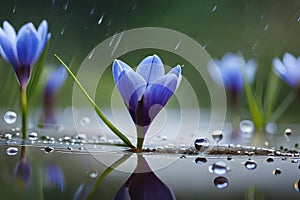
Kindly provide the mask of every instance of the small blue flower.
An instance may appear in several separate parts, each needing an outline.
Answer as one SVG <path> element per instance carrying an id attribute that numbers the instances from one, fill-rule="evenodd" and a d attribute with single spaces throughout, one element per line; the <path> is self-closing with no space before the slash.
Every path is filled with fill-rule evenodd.
<path id="1" fill-rule="evenodd" d="M 19 83 L 21 87 L 26 87 L 27 84 L 30 77 L 31 69 L 33 65 L 38 59 L 43 51 L 50 37 L 50 33 L 48 33 L 48 25 L 45 20 L 41 22 L 37 30 L 31 22 L 28 23 L 22 26 L 18 32 L 18 34 L 16 34 L 15 30 L 8 21 L 3 21 L 3 28 L 0 27 L 0 52 L 2 56 L 7 62 L 11 64 L 14 70 Z"/>
<path id="2" fill-rule="evenodd" d="M 217 84 L 224 85 L 225 89 L 235 93 L 237 93 L 243 90 L 244 85 L 243 76 L 243 70 L 249 82 L 252 82 L 254 79 L 257 67 L 257 65 L 256 61 L 251 59 L 247 63 L 245 60 L 242 56 L 234 54 L 229 52 L 223 56 L 221 60 L 214 59 L 213 62 L 209 62 L 208 67 L 209 72 L 211 76 Z M 212 65 L 216 64 L 217 68 Z"/>
<path id="3" fill-rule="evenodd" d="M 113 77 L 118 89 L 133 120 L 137 127 L 143 127 L 142 135 L 137 136 L 140 138 L 144 137 L 148 128 L 153 120 L 159 112 L 166 104 L 177 88 L 181 80 L 181 68 L 179 65 L 172 69 L 166 74 L 165 73 L 163 64 L 161 60 L 157 55 L 145 57 L 135 71 L 125 63 L 120 60 L 115 60 L 112 67 Z"/>
<path id="4" fill-rule="evenodd" d="M 63 173 L 61 169 L 58 165 L 53 164 L 49 164 L 46 168 L 46 180 L 45 178 L 46 183 L 52 185 L 56 185 L 63 193 L 64 189 L 64 178 Z"/>
<path id="5" fill-rule="evenodd" d="M 46 85 L 44 93 L 44 99 L 43 103 L 44 109 L 44 121 L 46 125 L 56 124 L 55 109 L 55 102 L 57 93 L 64 83 L 66 79 L 67 75 L 67 73 L 66 69 L 62 66 L 60 66 L 58 70 L 51 74 Z"/>
<path id="6" fill-rule="evenodd" d="M 292 54 L 288 53 L 285 53 L 281 62 L 278 58 L 273 59 L 273 64 L 275 73 L 290 86 L 295 88 L 299 87 L 300 81 L 300 57 L 295 58 Z"/>
<path id="7" fill-rule="evenodd" d="M 114 199 L 119 200 L 138 200 L 142 199 L 147 200 L 157 199 L 170 200 L 176 199 L 174 194 L 172 190 L 164 183 L 159 179 L 151 169 L 143 156 L 139 155 L 138 158 L 138 163 L 136 167 L 135 171 L 129 178 L 123 186 L 119 189 L 114 198 Z"/>
<path id="8" fill-rule="evenodd" d="M 14 174 L 17 179 L 26 184 L 27 184 L 30 178 L 31 172 L 31 168 L 29 163 L 26 157 L 24 156 L 23 158 L 22 156 L 16 165 L 14 170 Z"/>

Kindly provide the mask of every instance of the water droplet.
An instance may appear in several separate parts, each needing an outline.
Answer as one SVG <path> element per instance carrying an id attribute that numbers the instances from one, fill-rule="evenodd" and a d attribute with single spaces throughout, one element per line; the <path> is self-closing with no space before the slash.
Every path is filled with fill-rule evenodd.
<path id="1" fill-rule="evenodd" d="M 80 147 L 77 149 L 82 150 L 83 150 L 83 147 Z"/>
<path id="2" fill-rule="evenodd" d="M 198 157 L 195 159 L 195 163 L 198 164 L 202 164 L 207 162 L 207 159 L 204 157 Z"/>
<path id="3" fill-rule="evenodd" d="M 16 4 L 13 8 L 12 12 L 15 13 L 16 11 L 16 6 L 17 8 Z"/>
<path id="4" fill-rule="evenodd" d="M 11 111 L 7 111 L 4 115 L 4 120 L 7 124 L 11 124 L 15 123 L 17 118 L 17 114 L 15 112 Z"/>
<path id="5" fill-rule="evenodd" d="M 180 157 L 181 159 L 185 159 L 187 157 L 185 155 L 181 155 Z"/>
<path id="6" fill-rule="evenodd" d="M 98 176 L 98 172 L 96 171 L 91 171 L 89 174 L 90 178 L 96 178 Z"/>
<path id="7" fill-rule="evenodd" d="M 294 189 L 299 192 L 300 192 L 300 186 L 299 188 L 300 184 L 300 179 L 299 179 L 295 181 L 294 185 Z"/>
<path id="8" fill-rule="evenodd" d="M 287 139 L 292 135 L 292 130 L 290 128 L 287 128 L 286 130 L 285 128 L 284 135 Z"/>
<path id="9" fill-rule="evenodd" d="M 209 148 L 210 144 L 208 139 L 204 137 L 203 137 L 196 139 L 194 142 L 195 148 L 200 151 L 203 152 L 207 150 Z"/>
<path id="10" fill-rule="evenodd" d="M 223 132 L 221 130 L 217 130 L 212 133 L 212 137 L 217 143 L 221 141 L 223 138 Z"/>
<path id="11" fill-rule="evenodd" d="M 89 124 L 90 123 L 90 119 L 87 117 L 83 117 L 80 122 L 81 126 L 85 126 Z"/>
<path id="12" fill-rule="evenodd" d="M 29 140 L 34 141 L 38 139 L 38 134 L 35 132 L 31 132 L 28 136 Z"/>
<path id="13" fill-rule="evenodd" d="M 266 31 L 268 29 L 269 25 L 267 25 L 264 27 L 264 31 Z"/>
<path id="14" fill-rule="evenodd" d="M 63 35 L 65 30 L 65 27 L 63 27 L 60 33 L 60 35 Z"/>
<path id="15" fill-rule="evenodd" d="M 14 156 L 18 154 L 18 148 L 14 147 L 8 147 L 6 150 L 7 155 L 10 156 Z"/>
<path id="16" fill-rule="evenodd" d="M 244 133 L 250 134 L 253 133 L 254 129 L 254 123 L 252 121 L 248 120 L 244 120 L 240 122 L 239 126 L 241 131 Z"/>
<path id="17" fill-rule="evenodd" d="M 298 163 L 298 159 L 291 159 L 291 163 L 296 164 L 294 163 Z"/>
<path id="18" fill-rule="evenodd" d="M 274 162 L 274 159 L 272 158 L 268 158 L 265 160 L 269 163 Z"/>
<path id="19" fill-rule="evenodd" d="M 45 152 L 48 153 L 52 153 L 54 150 L 54 148 L 49 146 L 48 146 L 44 148 Z"/>
<path id="20" fill-rule="evenodd" d="M 231 170 L 229 166 L 228 166 L 223 162 L 220 161 L 215 163 L 212 165 L 208 167 L 210 168 L 208 168 L 210 173 L 215 173 L 213 174 L 221 175 L 226 173 L 230 171 Z"/>
<path id="21" fill-rule="evenodd" d="M 234 159 L 230 156 L 228 156 L 227 159 L 229 161 L 233 160 Z"/>
<path id="22" fill-rule="evenodd" d="M 160 138 L 164 141 L 165 141 L 169 138 L 167 136 L 163 136 Z"/>
<path id="23" fill-rule="evenodd" d="M 215 5 L 212 10 L 212 12 L 215 12 L 218 6 L 216 5 Z"/>
<path id="24" fill-rule="evenodd" d="M 267 132 L 269 134 L 275 134 L 278 128 L 276 124 L 277 123 L 271 122 L 269 123 L 265 126 L 266 133 Z"/>
<path id="25" fill-rule="evenodd" d="M 102 22 L 104 17 L 104 13 L 99 19 L 97 23 L 98 23 L 99 26 Z"/>
<path id="26" fill-rule="evenodd" d="M 68 150 L 72 150 L 72 147 L 68 146 L 67 148 Z"/>
<path id="27" fill-rule="evenodd" d="M 94 49 L 89 53 L 88 58 L 89 59 L 91 59 L 92 58 L 94 53 Z"/>
<path id="28" fill-rule="evenodd" d="M 297 20 L 299 23 L 300 19 L 300 15 Z"/>
<path id="29" fill-rule="evenodd" d="M 222 189 L 227 188 L 229 184 L 229 182 L 227 178 L 225 177 L 220 176 L 214 179 L 214 185 L 217 187 L 215 188 Z"/>
<path id="30" fill-rule="evenodd" d="M 256 169 L 257 165 L 257 163 L 253 160 L 249 159 L 251 160 L 246 161 L 244 164 L 244 165 L 248 170 L 252 170 Z"/>
<path id="31" fill-rule="evenodd" d="M 7 132 L 4 136 L 5 139 L 10 140 L 12 139 L 12 134 L 8 133 Z"/>
<path id="32" fill-rule="evenodd" d="M 95 8 L 92 8 L 89 14 L 92 15 L 94 14 Z"/>
<path id="33" fill-rule="evenodd" d="M 281 170 L 279 168 L 275 168 L 277 169 L 273 170 L 272 174 L 273 172 L 273 175 L 279 176 L 281 174 Z"/>

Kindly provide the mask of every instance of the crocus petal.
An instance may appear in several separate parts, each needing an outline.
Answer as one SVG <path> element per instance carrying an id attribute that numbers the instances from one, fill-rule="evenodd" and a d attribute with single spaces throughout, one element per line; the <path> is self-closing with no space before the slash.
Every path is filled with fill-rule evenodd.
<path id="1" fill-rule="evenodd" d="M 40 44 L 39 49 L 41 54 L 46 45 L 50 36 L 50 34 L 48 37 L 48 25 L 46 21 L 47 20 L 43 20 L 39 26 L 37 31 L 40 38 Z"/>
<path id="2" fill-rule="evenodd" d="M 209 61 L 208 66 L 208 71 L 210 75 L 215 82 L 221 86 L 223 86 L 224 85 L 221 74 L 220 70 L 218 66 L 220 66 L 221 65 L 219 61 L 215 59 L 213 61 Z"/>
<path id="3" fill-rule="evenodd" d="M 129 71 L 125 70 L 120 74 L 117 84 L 117 87 L 126 105 L 129 109 L 136 110 L 138 105 L 138 101 L 140 101 L 146 88 L 146 83 L 143 77 L 132 70 L 133 71 Z"/>
<path id="4" fill-rule="evenodd" d="M 144 93 L 143 99 L 145 110 L 147 113 L 151 120 L 152 121 L 159 112 L 166 104 L 175 91 L 177 86 L 177 79 L 176 75 L 172 74 L 168 74 L 158 79 L 153 83 L 147 87 L 146 91 Z"/>
<path id="5" fill-rule="evenodd" d="M 120 74 L 125 70 L 128 71 L 133 71 L 132 68 L 122 61 L 117 59 L 116 59 L 113 64 L 112 70 L 113 74 L 113 76 L 115 84 L 117 84 L 119 79 Z"/>
<path id="6" fill-rule="evenodd" d="M 6 34 L 8 38 L 12 43 L 16 44 L 16 37 L 17 39 L 16 33 L 14 29 L 9 22 L 5 21 L 3 23 L 3 29 Z"/>
<path id="7" fill-rule="evenodd" d="M 49 79 L 46 86 L 45 91 L 46 96 L 52 96 L 58 91 L 65 81 L 67 76 L 67 72 L 65 68 L 62 66 L 60 66 L 58 70 L 50 75 Z"/>
<path id="8" fill-rule="evenodd" d="M 278 58 L 274 58 L 276 59 L 273 59 L 273 64 L 274 68 L 273 68 L 276 74 L 280 76 L 284 81 L 292 87 L 296 87 L 297 85 L 298 80 L 297 79 L 293 74 L 292 72 L 290 77 L 288 71 L 287 66 L 285 66 Z"/>
<path id="9" fill-rule="evenodd" d="M 9 38 L 4 31 L 0 28 L 0 45 L 2 48 L 2 49 L 1 53 L 3 58 L 13 66 L 13 68 L 15 68 L 19 67 L 19 62 L 16 51 L 15 52 L 15 47 L 16 43 L 10 40 L 9 39 Z"/>
<path id="10" fill-rule="evenodd" d="M 288 68 L 294 68 L 294 67 L 296 63 L 296 59 L 293 55 L 289 53 L 285 53 L 282 60 L 284 65 Z"/>
<path id="11" fill-rule="evenodd" d="M 19 32 L 18 35 L 17 49 L 20 62 L 21 65 L 28 67 L 32 65 L 35 61 L 37 53 L 39 46 L 39 41 L 36 30 L 34 28 L 32 24 L 31 23 L 26 26 L 22 27 Z"/>
<path id="12" fill-rule="evenodd" d="M 63 193 L 64 190 L 64 178 L 63 173 L 61 169 L 58 165 L 51 164 L 46 167 L 46 180 L 48 184 L 53 184 L 57 186 Z"/>
<path id="13" fill-rule="evenodd" d="M 152 55 L 154 56 L 149 56 L 144 59 L 139 65 L 136 70 L 136 72 L 143 76 L 147 83 L 148 84 L 153 82 L 157 79 L 164 75 L 164 68 L 163 64 L 161 60 L 157 55 Z"/>
<path id="14" fill-rule="evenodd" d="M 27 159 L 25 158 L 21 158 L 15 167 L 14 171 L 14 175 L 18 178 L 24 183 L 28 183 L 28 182 L 30 178 L 31 172 L 31 168 L 29 163 Z"/>
<path id="15" fill-rule="evenodd" d="M 177 84 L 176 89 L 178 88 L 180 84 L 182 79 L 181 71 L 181 67 L 182 66 L 178 65 L 177 66 L 171 69 L 168 73 L 169 74 L 175 74 L 177 77 Z"/>

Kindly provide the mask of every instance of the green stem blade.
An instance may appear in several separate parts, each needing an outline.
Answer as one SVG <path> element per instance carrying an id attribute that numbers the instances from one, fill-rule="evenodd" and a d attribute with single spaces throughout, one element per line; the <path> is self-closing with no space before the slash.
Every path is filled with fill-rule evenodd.
<path id="1" fill-rule="evenodd" d="M 130 142 L 128 138 L 124 135 L 108 120 L 94 101 L 83 87 L 76 77 L 69 68 L 62 60 L 58 55 L 54 54 L 54 55 L 65 68 L 71 77 L 77 85 L 92 106 L 94 107 L 95 111 L 98 115 L 109 128 L 124 142 L 127 146 L 131 148 L 135 148 L 135 146 Z"/>
<path id="2" fill-rule="evenodd" d="M 22 139 L 24 140 L 26 139 L 27 123 L 27 102 L 26 87 L 20 87 L 21 92 L 20 101 L 21 99 L 21 104 L 22 120 Z"/>

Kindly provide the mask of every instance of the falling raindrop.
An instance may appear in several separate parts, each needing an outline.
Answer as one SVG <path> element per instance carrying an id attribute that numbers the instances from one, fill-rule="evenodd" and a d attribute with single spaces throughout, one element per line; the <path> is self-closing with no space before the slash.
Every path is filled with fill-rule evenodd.
<path id="1" fill-rule="evenodd" d="M 7 124 L 11 124 L 15 123 L 17 118 L 17 114 L 15 112 L 11 111 L 7 111 L 4 115 L 4 120 Z"/>
<path id="2" fill-rule="evenodd" d="M 221 130 L 217 130 L 212 133 L 212 137 L 217 143 L 221 141 L 223 138 L 223 132 Z"/>
<path id="3" fill-rule="evenodd" d="M 16 11 L 16 6 L 17 8 L 16 4 L 13 8 L 12 12 L 15 13 Z"/>
<path id="4" fill-rule="evenodd" d="M 92 15 L 94 14 L 95 8 L 93 8 L 91 9 L 89 14 Z"/>
<path id="5" fill-rule="evenodd" d="M 299 188 L 300 184 L 300 179 L 299 179 L 295 181 L 294 185 L 294 189 L 299 192 L 300 192 L 300 186 Z"/>
<path id="6" fill-rule="evenodd" d="M 273 172 L 273 175 L 279 176 L 281 174 L 281 170 L 279 168 L 275 168 L 277 169 L 273 170 L 272 174 Z"/>
<path id="7" fill-rule="evenodd" d="M 278 128 L 276 124 L 277 123 L 271 122 L 269 123 L 265 126 L 266 133 L 267 132 L 269 134 L 275 134 L 275 132 L 276 132 Z"/>
<path id="8" fill-rule="evenodd" d="M 247 137 L 249 138 L 252 137 L 254 130 L 254 123 L 252 121 L 248 120 L 244 120 L 240 122 L 239 126 L 241 131 L 244 135 L 242 136 Z"/>
<path id="9" fill-rule="evenodd" d="M 216 5 L 215 5 L 212 10 L 212 12 L 215 12 L 218 6 Z"/>
<path id="10" fill-rule="evenodd" d="M 227 178 L 225 177 L 220 176 L 214 179 L 214 185 L 217 187 L 215 188 L 222 189 L 227 188 L 229 184 L 229 182 Z"/>
<path id="11" fill-rule="evenodd" d="M 51 153 L 55 150 L 53 149 L 55 148 L 48 146 L 44 148 L 46 154 L 47 153 Z"/>
<path id="12" fill-rule="evenodd" d="M 60 33 L 60 35 L 63 35 L 65 30 L 65 27 L 63 27 Z"/>
<path id="13" fill-rule="evenodd" d="M 97 23 L 98 23 L 99 26 L 102 22 L 104 17 L 104 13 L 99 19 Z"/>
<path id="14" fill-rule="evenodd" d="M 29 140 L 34 141 L 38 139 L 38 134 L 35 132 L 31 132 L 28 136 Z"/>
<path id="15" fill-rule="evenodd" d="M 66 11 L 67 10 L 69 6 L 69 2 L 68 1 L 65 5 L 64 3 L 63 9 Z"/>
<path id="16" fill-rule="evenodd" d="M 91 178 L 96 178 L 98 176 L 98 172 L 96 171 L 93 171 L 89 172 L 90 179 Z"/>
<path id="17" fill-rule="evenodd" d="M 207 150 L 209 148 L 210 144 L 209 140 L 207 138 L 203 137 L 199 138 L 194 141 L 195 148 L 201 152 L 203 152 Z"/>
<path id="18" fill-rule="evenodd" d="M 111 47 L 113 42 L 114 41 L 116 36 L 118 35 L 116 34 L 115 33 L 111 40 L 109 44 L 109 47 Z"/>
<path id="19" fill-rule="evenodd" d="M 18 148 L 14 147 L 8 147 L 6 150 L 7 155 L 10 156 L 14 156 L 18 154 Z"/>
<path id="20" fill-rule="evenodd" d="M 207 162 L 207 159 L 204 157 L 198 157 L 195 159 L 195 163 L 198 164 L 202 164 Z"/>
<path id="21" fill-rule="evenodd" d="M 252 170 L 256 169 L 257 165 L 257 163 L 253 160 L 250 159 L 244 163 L 244 165 L 248 170 Z"/>
<path id="22" fill-rule="evenodd" d="M 272 158 L 268 158 L 265 160 L 269 163 L 274 162 L 274 159 Z"/>
<path id="23" fill-rule="evenodd" d="M 223 162 L 219 161 L 208 167 L 209 172 L 212 173 L 219 175 L 225 174 L 226 173 L 230 171 L 231 170 L 229 166 L 228 166 Z"/>
<path id="24" fill-rule="evenodd" d="M 179 41 L 175 47 L 174 50 L 177 50 L 179 47 L 181 43 L 181 41 Z"/>
<path id="25" fill-rule="evenodd" d="M 94 49 L 89 53 L 88 58 L 89 59 L 91 59 L 92 58 L 94 53 Z"/>
<path id="26" fill-rule="evenodd" d="M 253 51 L 256 47 L 258 43 L 257 40 L 252 47 L 252 49 Z"/>
<path id="27" fill-rule="evenodd" d="M 269 27 L 269 25 L 267 25 L 264 27 L 264 31 L 266 31 Z"/>
<path id="28" fill-rule="evenodd" d="M 90 123 L 90 119 L 87 117 L 83 117 L 80 122 L 81 126 L 86 126 Z"/>
<path id="29" fill-rule="evenodd" d="M 112 21 L 110 20 L 107 24 L 107 26 L 110 26 Z"/>
<path id="30" fill-rule="evenodd" d="M 300 15 L 297 20 L 299 23 L 300 19 Z"/>

